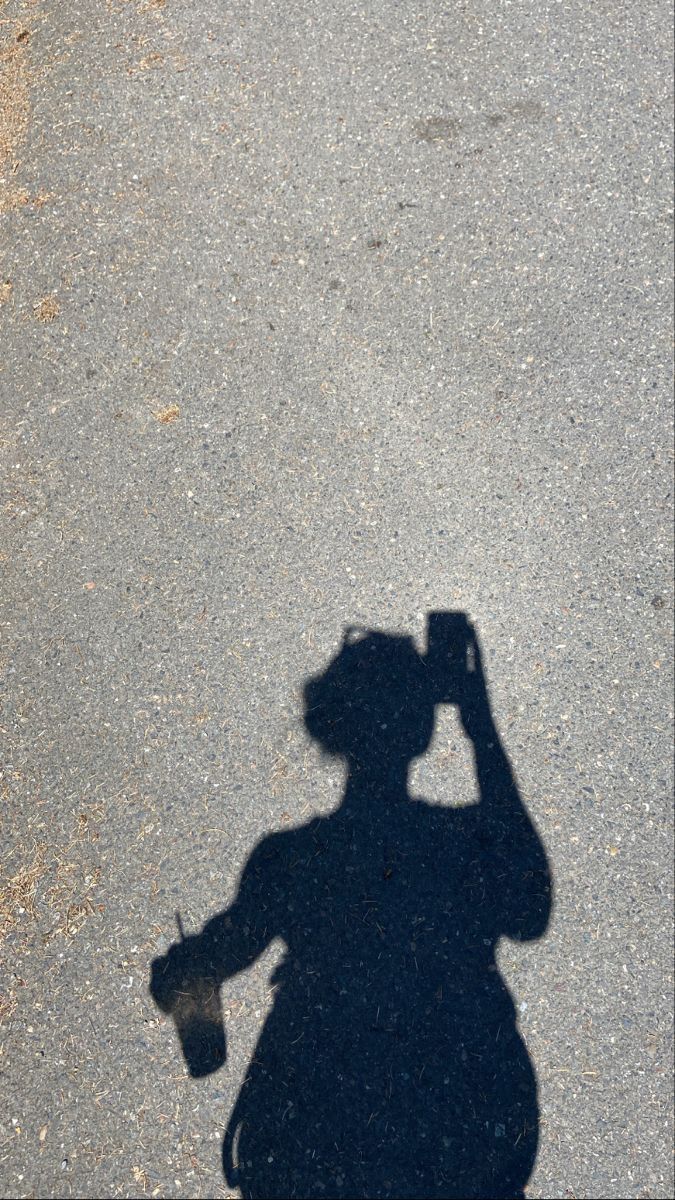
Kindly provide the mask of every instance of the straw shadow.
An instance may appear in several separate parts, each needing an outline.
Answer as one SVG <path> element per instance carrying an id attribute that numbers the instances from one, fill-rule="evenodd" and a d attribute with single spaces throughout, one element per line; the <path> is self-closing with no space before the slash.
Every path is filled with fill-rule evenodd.
<path id="1" fill-rule="evenodd" d="M 223 1148 L 224 1176 L 248 1198 L 521 1197 L 534 1162 L 538 1135 L 537 1079 L 517 1026 L 515 1007 L 495 963 L 498 938 L 535 939 L 545 932 L 551 908 L 550 873 L 544 848 L 527 814 L 492 717 L 477 638 L 463 613 L 430 613 L 428 652 L 420 656 L 412 640 L 370 631 L 350 632 L 328 669 L 305 686 L 305 725 L 326 752 L 346 758 L 349 775 L 341 807 L 329 815 L 261 840 L 245 867 L 233 906 L 152 964 L 151 992 L 157 1004 L 176 1018 L 190 1072 L 199 1077 L 226 1061 L 218 992 L 225 980 L 250 965 L 275 937 L 282 937 L 288 951 L 274 977 L 275 999 L 230 1119 Z M 410 764 L 430 746 L 437 703 L 455 703 L 473 745 L 480 803 L 466 808 L 443 808 L 410 798 L 407 785 Z"/>

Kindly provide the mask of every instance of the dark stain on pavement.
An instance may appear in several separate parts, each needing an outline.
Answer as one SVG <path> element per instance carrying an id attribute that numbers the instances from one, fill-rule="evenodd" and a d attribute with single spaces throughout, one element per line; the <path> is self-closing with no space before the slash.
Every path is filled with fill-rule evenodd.
<path id="1" fill-rule="evenodd" d="M 429 143 L 452 143 L 461 129 L 460 124 L 455 118 L 437 116 L 426 118 L 416 121 L 414 126 L 416 140 Z"/>
<path id="2" fill-rule="evenodd" d="M 487 114 L 485 118 L 489 126 L 496 128 L 516 120 L 533 123 L 540 121 L 545 115 L 545 107 L 538 101 L 519 101 L 509 106 L 502 112 Z"/>

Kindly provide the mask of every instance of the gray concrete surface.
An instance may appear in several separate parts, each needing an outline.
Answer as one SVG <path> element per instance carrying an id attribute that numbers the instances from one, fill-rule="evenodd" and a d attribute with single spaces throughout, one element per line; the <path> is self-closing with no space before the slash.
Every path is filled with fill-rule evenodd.
<path id="1" fill-rule="evenodd" d="M 555 874 L 555 912 L 545 939 L 523 947 L 504 941 L 499 957 L 540 1082 L 541 1141 L 530 1197 L 662 1197 L 671 1196 L 672 586 L 670 6 L 663 3 L 261 3 L 13 0 L 0 6 L 0 33 L 19 111 L 3 166 L 1 354 L 3 866 L 0 1186 L 4 1196 L 229 1196 L 219 1163 L 223 1130 L 270 1001 L 269 976 L 283 949 L 278 945 L 226 990 L 230 1064 L 202 1083 L 186 1078 L 171 1025 L 148 998 L 149 961 L 175 938 L 174 910 L 192 931 L 232 899 L 241 868 L 260 836 L 336 806 L 343 777 L 311 745 L 300 723 L 302 681 L 328 663 L 348 622 L 422 634 L 429 609 L 466 609 L 482 635 L 496 719 Z M 448 710 L 415 785 L 434 801 L 474 788 L 467 751 Z"/>

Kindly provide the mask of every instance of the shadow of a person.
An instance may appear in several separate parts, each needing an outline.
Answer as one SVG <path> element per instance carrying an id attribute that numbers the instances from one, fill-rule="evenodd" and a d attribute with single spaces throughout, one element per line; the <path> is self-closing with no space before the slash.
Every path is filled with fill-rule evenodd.
<path id="1" fill-rule="evenodd" d="M 224 981 L 250 965 L 276 936 L 284 940 L 287 952 L 274 977 L 276 995 L 228 1125 L 223 1152 L 226 1180 L 251 1198 L 521 1197 L 535 1159 L 538 1134 L 537 1082 L 516 1022 L 515 1006 L 495 964 L 498 938 L 537 939 L 546 929 L 552 900 L 547 855 L 524 807 L 491 713 L 476 635 L 463 614 L 431 614 L 429 653 L 420 655 L 411 639 L 369 631 L 349 635 L 324 674 L 306 683 L 305 726 L 326 752 L 346 758 L 349 773 L 342 805 L 329 815 L 262 839 L 245 866 L 233 906 L 152 964 L 151 994 L 162 1009 L 178 1015 L 183 1002 L 183 1045 L 193 1075 L 206 1074 L 225 1060 L 214 997 Z M 455 702 L 474 750 L 480 803 L 460 808 L 433 806 L 408 795 L 408 769 L 431 743 L 436 703 Z"/>

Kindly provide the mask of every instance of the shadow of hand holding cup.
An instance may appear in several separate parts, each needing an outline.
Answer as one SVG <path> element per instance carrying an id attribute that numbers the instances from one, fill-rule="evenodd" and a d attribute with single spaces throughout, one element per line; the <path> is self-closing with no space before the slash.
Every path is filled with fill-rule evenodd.
<path id="1" fill-rule="evenodd" d="M 181 940 L 173 945 L 164 957 L 153 960 L 150 990 L 153 999 L 161 1011 L 173 1018 L 189 1074 L 194 1078 L 202 1078 L 218 1070 L 226 1061 L 226 1041 L 219 984 L 214 972 L 210 971 L 204 955 L 201 937 L 184 937 L 180 916 L 176 914 Z"/>

